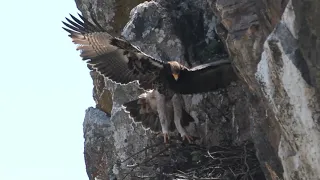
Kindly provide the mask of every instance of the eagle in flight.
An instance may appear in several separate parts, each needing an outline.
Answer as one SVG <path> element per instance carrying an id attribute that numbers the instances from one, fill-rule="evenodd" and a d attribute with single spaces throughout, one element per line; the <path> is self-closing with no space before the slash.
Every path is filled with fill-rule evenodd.
<path id="1" fill-rule="evenodd" d="M 179 99 L 178 96 L 182 94 L 192 94 L 208 92 L 223 88 L 230 84 L 234 77 L 230 61 L 226 60 L 222 60 L 189 68 L 175 61 L 163 61 L 147 55 L 138 48 L 126 40 L 111 36 L 106 30 L 99 25 L 96 20 L 92 18 L 93 23 L 89 22 L 86 18 L 78 14 L 81 20 L 69 14 L 73 20 L 66 18 L 67 22 L 62 22 L 67 28 L 63 27 L 68 33 L 73 43 L 77 44 L 77 50 L 80 50 L 82 59 L 100 74 L 118 84 L 127 84 L 134 81 L 138 82 L 140 88 L 147 90 L 155 90 L 154 95 L 156 99 L 158 116 L 160 120 L 161 130 L 164 136 L 164 141 L 167 142 L 170 125 L 166 106 L 167 102 L 175 99 Z M 183 109 L 181 103 L 175 103 L 179 100 L 173 101 L 174 123 L 176 128 L 181 135 L 183 139 L 187 138 L 190 142 L 191 137 L 187 134 L 181 124 L 181 120 L 183 113 Z"/>

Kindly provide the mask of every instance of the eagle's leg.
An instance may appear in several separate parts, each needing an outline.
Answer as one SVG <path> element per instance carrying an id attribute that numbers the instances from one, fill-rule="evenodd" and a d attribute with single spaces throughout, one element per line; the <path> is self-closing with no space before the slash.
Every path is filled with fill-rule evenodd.
<path id="1" fill-rule="evenodd" d="M 166 107 L 166 101 L 165 96 L 161 94 L 157 91 L 156 92 L 157 110 L 159 115 L 160 123 L 162 128 L 162 132 L 164 137 L 164 143 L 167 143 L 169 139 L 169 121 L 167 120 Z"/>
<path id="2" fill-rule="evenodd" d="M 182 100 L 182 99 L 179 95 L 175 94 L 172 98 L 173 109 L 174 113 L 174 122 L 177 129 L 184 141 L 186 138 L 190 144 L 192 140 L 193 140 L 191 136 L 190 137 L 182 126 L 181 124 L 182 116 L 182 110 L 183 106 L 181 102 Z"/>

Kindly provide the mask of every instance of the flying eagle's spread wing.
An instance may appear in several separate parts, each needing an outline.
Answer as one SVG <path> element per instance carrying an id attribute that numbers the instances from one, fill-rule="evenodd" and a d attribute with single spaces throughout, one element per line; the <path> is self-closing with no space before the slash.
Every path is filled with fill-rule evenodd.
<path id="1" fill-rule="evenodd" d="M 149 129 L 154 132 L 162 132 L 162 128 L 157 110 L 158 103 L 157 105 L 155 94 L 153 92 L 155 91 L 147 91 L 147 92 L 139 96 L 139 98 L 137 99 L 123 104 L 123 107 L 126 113 L 130 114 L 130 116 L 133 120 L 133 121 L 137 123 L 141 123 L 144 129 Z M 184 127 L 188 126 L 190 122 L 192 122 L 195 120 L 184 110 L 183 109 L 181 121 L 181 125 Z M 173 120 L 171 120 L 169 126 L 169 131 L 173 131 L 177 128 L 176 127 Z"/>
<path id="2" fill-rule="evenodd" d="M 216 90 L 218 89 L 227 87 L 231 82 L 237 79 L 237 77 L 233 70 L 232 66 L 230 61 L 226 60 L 222 60 L 214 62 L 197 66 L 190 69 L 186 68 L 181 68 L 179 78 L 175 83 L 170 83 L 173 90 L 176 92 L 183 94 L 191 94 L 202 93 Z"/>
<path id="3" fill-rule="evenodd" d="M 94 24 L 91 23 L 79 14 L 82 21 L 71 15 L 73 20 L 67 19 L 68 23 L 64 22 L 63 23 L 67 28 L 62 28 L 71 34 L 68 36 L 71 37 L 73 42 L 78 45 L 77 50 L 81 51 L 80 56 L 85 60 L 89 60 L 86 62 L 99 72 L 99 73 L 117 83 L 126 84 L 133 81 L 138 80 L 141 87 L 145 89 L 150 89 L 152 81 L 157 77 L 159 72 L 163 67 L 164 62 L 155 59 L 141 52 L 138 48 L 126 41 L 112 36 L 108 33 L 93 19 Z"/>

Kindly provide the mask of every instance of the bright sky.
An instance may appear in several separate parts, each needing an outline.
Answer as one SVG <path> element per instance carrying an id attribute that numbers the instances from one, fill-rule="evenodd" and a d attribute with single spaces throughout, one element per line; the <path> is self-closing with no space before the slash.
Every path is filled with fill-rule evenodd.
<path id="1" fill-rule="evenodd" d="M 83 129 L 82 125 L 86 108 L 95 104 L 92 98 L 92 81 L 85 63 L 79 58 L 79 52 L 75 50 L 76 46 L 71 41 L 63 29 L 61 21 L 70 13 L 75 15 L 78 11 L 74 0 L 58 0 L 53 1 L 31 0 L 27 1 L 2 1 L 0 14 L 1 24 L 0 32 L 1 36 L 0 47 L 1 51 L 0 90 L 0 135 L 1 139 L 0 146 L 0 180 L 88 180 L 85 169 L 83 153 Z"/>

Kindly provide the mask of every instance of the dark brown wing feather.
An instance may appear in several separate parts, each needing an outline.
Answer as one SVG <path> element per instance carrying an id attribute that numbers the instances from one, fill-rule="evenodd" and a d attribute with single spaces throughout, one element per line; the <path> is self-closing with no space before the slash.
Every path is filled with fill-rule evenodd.
<path id="1" fill-rule="evenodd" d="M 74 43 L 78 45 L 77 50 L 81 51 L 80 55 L 84 60 L 88 60 L 87 62 L 92 68 L 97 70 L 101 74 L 117 83 L 126 84 L 133 81 L 138 80 L 142 88 L 146 89 L 150 89 L 153 80 L 157 77 L 159 72 L 163 67 L 164 62 L 155 59 L 145 54 L 127 41 L 113 37 L 108 33 L 94 20 L 95 25 L 90 22 L 79 14 L 82 21 L 71 15 L 72 20 L 66 18 L 69 23 L 63 22 L 63 24 L 68 28 L 62 28 L 71 34 L 68 36 L 71 37 Z"/>
<path id="2" fill-rule="evenodd" d="M 193 68 L 189 69 L 186 68 L 180 71 L 179 78 L 177 82 L 173 82 L 175 81 L 171 79 L 170 86 L 175 92 L 183 94 L 191 94 L 202 93 L 216 90 L 218 89 L 227 87 L 231 82 L 236 80 L 237 78 L 236 74 L 235 74 L 231 65 L 230 61 L 226 60 L 223 60 L 215 62 L 197 66 Z"/>

